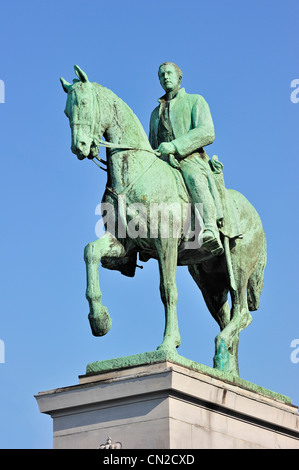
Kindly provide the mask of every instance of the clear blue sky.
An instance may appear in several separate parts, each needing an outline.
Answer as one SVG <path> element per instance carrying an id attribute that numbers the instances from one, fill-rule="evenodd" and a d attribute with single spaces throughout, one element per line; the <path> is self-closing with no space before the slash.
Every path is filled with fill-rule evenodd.
<path id="1" fill-rule="evenodd" d="M 298 52 L 298 24 L 299 4 L 297 0 L 271 1 L 208 0 L 162 1 L 151 0 L 25 1 L 2 0 L 0 6 L 0 78 L 5 84 L 5 103 L 0 103 L 1 213 L 1 258 L 0 339 L 5 343 L 5 363 L 0 363 L 0 448 L 52 448 L 52 418 L 40 414 L 33 396 L 40 391 L 75 384 L 89 362 L 154 350 L 161 343 L 164 325 L 164 313 L 159 294 L 158 268 L 154 261 L 150 261 L 131 279 L 104 269 L 100 274 L 104 305 L 108 306 L 114 325 L 104 338 L 92 337 L 87 317 L 88 305 L 85 299 L 85 267 L 83 259 L 84 246 L 95 239 L 96 207 L 100 202 L 105 184 L 105 174 L 89 161 L 80 162 L 70 151 L 70 128 L 63 112 L 66 98 L 58 80 L 61 75 L 70 82 L 75 77 L 72 65 L 77 64 L 88 74 L 90 80 L 109 87 L 132 108 L 147 132 L 150 114 L 162 92 L 157 77 L 158 64 L 167 60 L 176 62 L 183 71 L 183 85 L 187 92 L 202 94 L 210 105 L 216 132 L 216 140 L 208 150 L 223 162 L 226 185 L 243 193 L 257 209 L 262 219 L 268 242 L 268 260 L 260 309 L 253 313 L 253 322 L 240 336 L 240 374 L 242 378 L 291 397 L 294 404 L 299 405 L 299 365 L 291 362 L 291 341 L 299 337 L 298 292 L 298 193 L 299 105 L 291 102 L 291 81 L 299 77 Z M 185 268 L 179 268 L 177 278 L 179 294 L 178 313 L 182 342 L 179 353 L 187 358 L 211 366 L 218 327 L 206 308 L 199 291 Z"/>

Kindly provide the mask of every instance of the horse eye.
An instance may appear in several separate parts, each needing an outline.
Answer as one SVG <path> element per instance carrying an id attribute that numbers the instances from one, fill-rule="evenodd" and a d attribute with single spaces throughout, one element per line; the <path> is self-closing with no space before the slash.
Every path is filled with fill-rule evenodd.
<path id="1" fill-rule="evenodd" d="M 84 105 L 84 106 L 88 104 L 88 103 L 87 99 L 83 99 L 82 101 L 82 105 Z"/>

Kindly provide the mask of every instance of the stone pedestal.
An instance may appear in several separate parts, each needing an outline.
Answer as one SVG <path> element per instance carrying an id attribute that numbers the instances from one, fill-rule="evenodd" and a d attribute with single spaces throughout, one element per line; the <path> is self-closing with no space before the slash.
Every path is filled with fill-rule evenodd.
<path id="1" fill-rule="evenodd" d="M 266 448 L 270 449 L 283 448 L 299 448 L 299 416 L 297 408 L 291 404 L 288 398 L 253 385 L 243 380 L 230 378 L 218 371 L 193 363 L 186 366 L 186 360 L 180 356 L 169 359 L 167 355 L 149 364 L 142 364 L 142 355 L 121 359 L 123 366 L 115 361 L 112 371 L 108 361 L 87 366 L 90 373 L 79 377 L 79 384 L 39 393 L 36 398 L 40 411 L 49 414 L 53 419 L 53 446 L 57 449 L 96 449 L 106 444 L 125 449 L 175 449 Z"/>

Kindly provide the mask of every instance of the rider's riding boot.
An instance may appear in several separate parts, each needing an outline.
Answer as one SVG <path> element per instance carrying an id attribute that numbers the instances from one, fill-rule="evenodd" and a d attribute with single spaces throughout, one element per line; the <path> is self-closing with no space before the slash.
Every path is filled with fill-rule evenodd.
<path id="1" fill-rule="evenodd" d="M 223 247 L 218 234 L 218 229 L 217 231 L 217 235 L 215 235 L 214 231 L 208 228 L 207 227 L 199 237 L 198 241 L 201 248 L 204 248 L 210 251 L 212 256 L 217 256 L 221 255 L 224 251 Z"/>

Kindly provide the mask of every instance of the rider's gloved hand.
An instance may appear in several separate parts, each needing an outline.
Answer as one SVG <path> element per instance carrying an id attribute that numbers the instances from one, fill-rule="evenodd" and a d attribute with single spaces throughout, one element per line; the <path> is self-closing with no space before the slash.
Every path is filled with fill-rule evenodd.
<path id="1" fill-rule="evenodd" d="M 176 153 L 176 149 L 174 145 L 170 142 L 162 142 L 159 146 L 157 150 L 162 156 L 167 156 L 171 154 L 175 154 Z"/>

